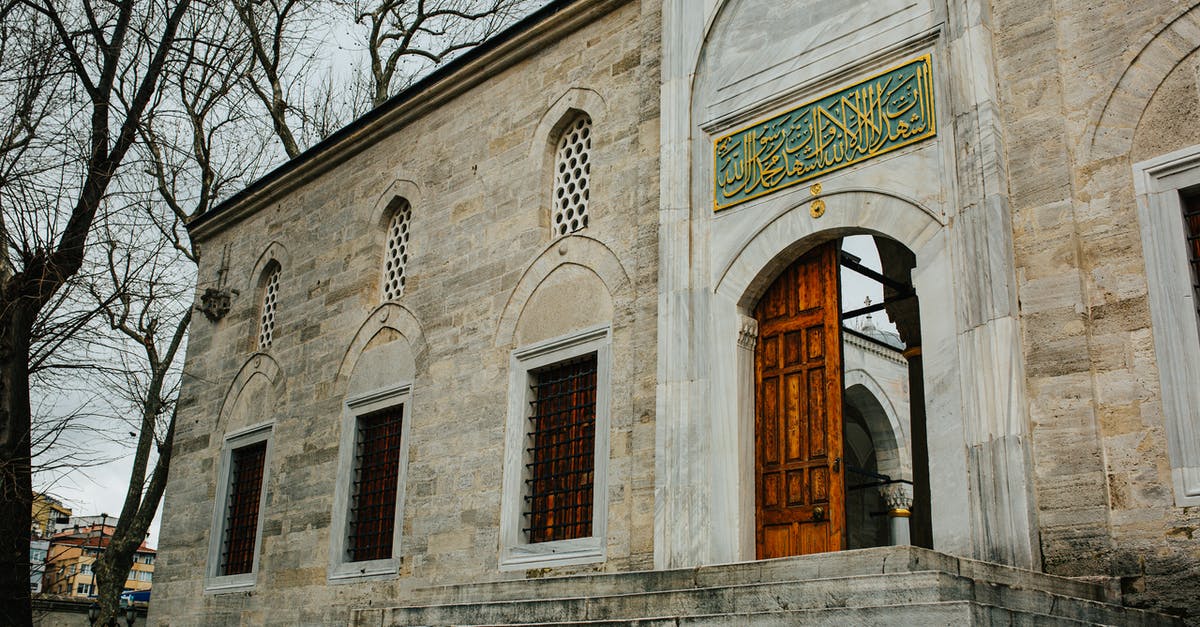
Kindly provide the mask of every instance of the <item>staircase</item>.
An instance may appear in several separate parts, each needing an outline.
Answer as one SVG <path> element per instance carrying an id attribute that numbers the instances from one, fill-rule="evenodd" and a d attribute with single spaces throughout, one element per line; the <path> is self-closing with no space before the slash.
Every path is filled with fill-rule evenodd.
<path id="1" fill-rule="evenodd" d="M 354 610 L 351 623 L 363 627 L 411 625 L 634 625 L 653 627 L 685 625 L 743 626 L 760 625 L 876 626 L 917 625 L 923 627 L 971 625 L 1097 625 L 1146 626 L 1183 625 L 1172 617 L 1122 607 L 1108 600 L 1102 586 L 984 562 L 964 559 L 913 547 L 885 547 L 781 559 L 685 569 L 521 580 L 428 588 L 414 591 L 403 606 Z"/>

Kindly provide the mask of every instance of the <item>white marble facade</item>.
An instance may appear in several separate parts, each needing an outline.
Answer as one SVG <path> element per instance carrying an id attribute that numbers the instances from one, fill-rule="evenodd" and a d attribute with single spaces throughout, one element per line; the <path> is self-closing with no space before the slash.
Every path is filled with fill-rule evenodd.
<path id="1" fill-rule="evenodd" d="M 898 241 L 917 257 L 912 279 L 919 297 L 928 432 L 933 549 L 1035 569 L 1041 564 L 1031 505 L 1023 377 L 1006 201 L 995 184 L 1003 169 L 988 60 L 991 42 L 972 10 L 925 1 L 865 3 L 848 12 L 838 5 L 811 0 L 783 3 L 760 0 L 675 0 L 664 3 L 659 338 L 655 564 L 659 568 L 754 559 L 753 432 L 753 350 L 746 338 L 752 307 L 779 271 L 815 244 L 851 234 L 870 234 Z M 936 137 L 719 212 L 713 211 L 713 139 L 857 82 L 926 53 L 932 57 L 938 124 Z M 827 212 L 815 219 L 808 211 L 813 200 L 824 200 Z"/>

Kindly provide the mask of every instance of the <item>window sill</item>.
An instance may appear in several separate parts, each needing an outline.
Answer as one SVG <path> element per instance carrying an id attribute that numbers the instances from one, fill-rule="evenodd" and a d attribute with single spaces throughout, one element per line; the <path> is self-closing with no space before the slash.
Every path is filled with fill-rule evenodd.
<path id="1" fill-rule="evenodd" d="M 248 573 L 246 574 L 212 577 L 206 578 L 204 592 L 207 594 L 217 594 L 239 592 L 251 590 L 255 587 L 256 579 L 256 573 Z"/>
<path id="2" fill-rule="evenodd" d="M 501 571 L 515 571 L 535 568 L 554 567 L 603 562 L 606 558 L 602 538 L 596 537 L 531 544 L 523 544 L 504 548 L 502 552 L 499 566 Z"/>
<path id="3" fill-rule="evenodd" d="M 398 576 L 400 560 L 395 558 L 357 562 L 346 562 L 337 564 L 330 569 L 328 576 L 329 583 L 334 584 L 391 579 Z"/>

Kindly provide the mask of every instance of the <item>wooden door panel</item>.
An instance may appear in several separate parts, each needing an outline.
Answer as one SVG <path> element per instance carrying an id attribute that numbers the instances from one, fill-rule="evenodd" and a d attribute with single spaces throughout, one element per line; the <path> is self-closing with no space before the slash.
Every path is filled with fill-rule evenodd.
<path id="1" fill-rule="evenodd" d="M 778 399 L 778 377 L 764 377 L 761 382 L 761 391 L 759 436 L 763 441 L 761 448 L 761 463 L 765 469 L 774 468 L 779 464 L 778 428 L 779 424 Z"/>
<path id="2" fill-rule="evenodd" d="M 841 377 L 840 314 L 838 308 L 837 242 L 818 247 L 789 267 L 766 292 L 755 311 L 760 333 L 756 357 L 756 482 L 757 548 L 759 559 L 840 549 L 844 523 L 843 482 L 841 469 L 833 466 L 841 454 Z"/>
<path id="3" fill-rule="evenodd" d="M 805 417 L 809 431 L 808 444 L 808 458 L 812 460 L 826 458 L 828 453 L 828 421 L 826 417 L 827 409 L 825 401 L 825 369 L 817 368 L 808 371 L 808 383 L 807 387 L 808 399 Z"/>
<path id="4" fill-rule="evenodd" d="M 792 547 L 794 536 L 793 525 L 789 523 L 778 525 L 763 525 L 762 532 L 764 549 L 768 551 L 771 555 L 789 555 L 796 554 Z"/>
<path id="5" fill-rule="evenodd" d="M 787 498 L 786 502 L 789 507 L 799 507 L 807 504 L 812 500 L 809 498 L 810 486 L 806 472 L 802 469 L 787 472 Z"/>
<path id="6" fill-rule="evenodd" d="M 804 461 L 805 457 L 805 446 L 807 438 L 803 417 L 800 412 L 804 402 L 803 376 L 797 372 L 785 375 L 784 421 L 786 425 L 786 432 L 784 440 L 784 459 L 786 463 L 792 464 Z"/>

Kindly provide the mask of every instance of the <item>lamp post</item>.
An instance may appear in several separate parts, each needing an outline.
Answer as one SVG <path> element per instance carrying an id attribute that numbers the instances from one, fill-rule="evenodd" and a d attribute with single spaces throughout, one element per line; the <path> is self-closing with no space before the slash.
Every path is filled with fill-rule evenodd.
<path id="1" fill-rule="evenodd" d="M 137 608 L 131 604 L 126 608 L 125 616 L 126 622 L 128 627 L 133 627 L 137 619 Z"/>
<path id="2" fill-rule="evenodd" d="M 100 613 L 100 607 L 97 602 L 93 602 L 88 608 L 87 613 L 90 625 L 94 626 L 99 617 Z"/>

